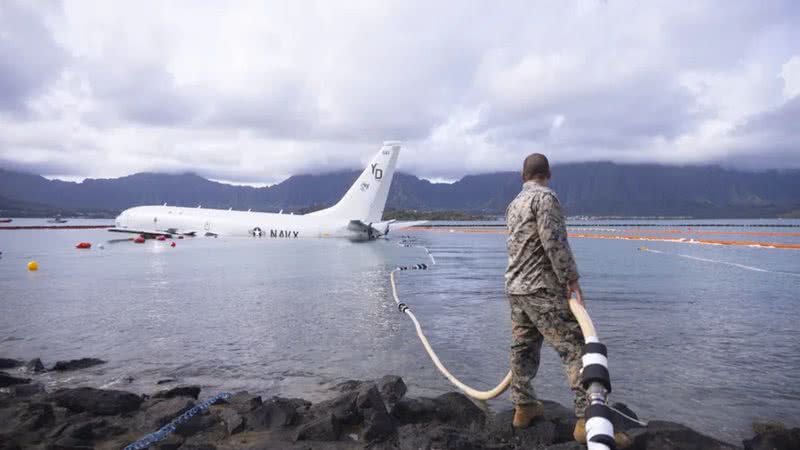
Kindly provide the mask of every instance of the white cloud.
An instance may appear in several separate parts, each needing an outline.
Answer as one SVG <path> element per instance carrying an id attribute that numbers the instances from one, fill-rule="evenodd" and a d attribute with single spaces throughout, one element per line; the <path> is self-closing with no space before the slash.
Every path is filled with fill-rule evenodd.
<path id="1" fill-rule="evenodd" d="M 800 56 L 794 56 L 782 65 L 780 76 L 784 79 L 783 95 L 787 100 L 799 95 L 800 95 Z"/>
<path id="2" fill-rule="evenodd" d="M 630 162 L 719 163 L 756 167 L 750 160 L 771 161 L 781 167 L 800 167 L 800 156 L 790 129 L 795 108 L 786 105 L 800 92 L 800 8 L 793 2 L 636 2 L 632 1 L 504 2 L 500 5 L 481 2 L 279 2 L 243 1 L 232 4 L 207 1 L 84 2 L 2 2 L 0 10 L 0 165 L 66 176 L 117 176 L 139 171 L 195 171 L 209 177 L 245 183 L 273 182 L 293 173 L 359 166 L 384 139 L 403 139 L 407 145 L 401 168 L 434 179 L 452 179 L 468 173 L 516 169 L 522 157 L 533 150 L 548 153 L 554 162 L 605 159 Z"/>

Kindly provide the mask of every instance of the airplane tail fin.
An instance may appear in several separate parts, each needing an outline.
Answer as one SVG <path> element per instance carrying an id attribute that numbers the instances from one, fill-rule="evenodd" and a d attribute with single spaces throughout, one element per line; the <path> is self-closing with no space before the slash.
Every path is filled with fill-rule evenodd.
<path id="1" fill-rule="evenodd" d="M 381 221 L 388 196 L 400 150 L 400 142 L 394 141 L 387 141 L 370 163 L 338 203 L 330 208 L 309 214 L 309 215 L 341 218 L 349 220 L 359 220 L 367 224 Z"/>

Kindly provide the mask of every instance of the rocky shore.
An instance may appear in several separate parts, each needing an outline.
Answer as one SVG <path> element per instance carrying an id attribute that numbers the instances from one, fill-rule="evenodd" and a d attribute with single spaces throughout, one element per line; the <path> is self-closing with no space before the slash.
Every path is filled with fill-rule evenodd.
<path id="1" fill-rule="evenodd" d="M 328 400 L 313 404 L 303 399 L 275 397 L 265 398 L 245 392 L 234 393 L 180 424 L 167 437 L 149 448 L 163 449 L 449 449 L 460 450 L 483 449 L 501 450 L 524 449 L 580 449 L 584 447 L 572 441 L 573 417 L 571 410 L 557 403 L 545 401 L 545 415 L 526 430 L 514 430 L 511 426 L 512 411 L 491 412 L 459 393 L 453 392 L 433 398 L 406 397 L 406 385 L 400 377 L 388 375 L 373 381 L 347 381 L 333 389 Z M 38 359 L 28 362 L 0 358 L 0 450 L 23 449 L 120 449 L 159 429 L 198 404 L 211 395 L 202 395 L 201 387 L 176 385 L 175 380 L 168 380 L 150 396 L 116 390 L 105 390 L 83 387 L 48 392 L 35 381 L 36 374 L 48 370 L 79 370 L 104 362 L 88 359 L 60 362 L 47 370 Z M 787 429 L 777 424 L 757 426 L 753 439 L 745 440 L 740 447 L 705 436 L 681 424 L 653 420 L 645 427 L 621 418 L 614 428 L 627 432 L 634 449 L 728 449 L 779 450 L 800 448 L 800 429 Z"/>

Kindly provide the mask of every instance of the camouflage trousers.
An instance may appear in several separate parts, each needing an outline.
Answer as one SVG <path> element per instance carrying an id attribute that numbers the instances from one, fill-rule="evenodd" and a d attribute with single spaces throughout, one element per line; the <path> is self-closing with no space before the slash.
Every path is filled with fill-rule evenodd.
<path id="1" fill-rule="evenodd" d="M 524 295 L 508 295 L 511 308 L 512 320 L 511 368 L 512 372 L 511 397 L 514 404 L 521 405 L 533 403 L 537 398 L 531 383 L 537 373 L 540 362 L 540 354 L 542 343 L 546 340 L 557 352 L 565 368 L 568 382 L 574 393 L 574 403 L 576 415 L 581 418 L 588 403 L 585 391 L 580 383 L 581 357 L 583 337 L 576 319 L 570 311 L 565 297 L 546 290 L 539 290 L 536 294 Z"/>

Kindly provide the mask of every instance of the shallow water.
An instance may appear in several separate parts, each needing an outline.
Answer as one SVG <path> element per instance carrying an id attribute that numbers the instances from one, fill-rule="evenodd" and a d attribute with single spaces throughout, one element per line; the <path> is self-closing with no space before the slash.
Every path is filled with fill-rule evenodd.
<path id="1" fill-rule="evenodd" d="M 245 389 L 263 394 L 320 398 L 331 385 L 349 379 L 365 379 L 392 373 L 403 376 L 415 395 L 435 395 L 452 389 L 427 358 L 408 319 L 398 312 L 390 296 L 387 271 L 397 265 L 427 261 L 423 250 L 398 246 L 396 241 L 355 244 L 343 240 L 183 239 L 172 249 L 163 241 L 104 243 L 122 237 L 102 230 L 0 230 L 0 357 L 42 358 L 47 366 L 58 360 L 90 356 L 109 360 L 109 364 L 82 371 L 44 376 L 51 389 L 65 383 L 151 392 L 157 379 L 172 378 L 205 386 L 206 392 Z M 800 327 L 796 292 L 800 284 L 800 250 L 593 239 L 572 239 L 592 317 L 609 349 L 615 401 L 626 402 L 643 417 L 676 420 L 731 442 L 749 436 L 752 420 L 773 419 L 800 426 L 795 412 L 800 400 Z M 508 367 L 509 311 L 503 293 L 504 235 L 440 232 L 406 232 L 430 248 L 438 263 L 428 272 L 401 272 L 398 283 L 401 299 L 413 308 L 443 362 L 466 383 L 485 389 L 499 382 Z M 569 404 L 571 398 L 555 353 L 547 349 L 535 385 L 540 396 Z M 39 262 L 39 272 L 27 272 L 24 265 L 33 258 Z M 92 250 L 73 249 L 79 240 L 95 243 Z M 506 396 L 489 404 L 497 408 L 509 406 Z M 771 237 L 762 239 L 798 242 L 796 237 Z M 793 232 L 799 229 L 759 229 L 755 231 Z M 13 225 L 44 223 L 19 219 Z"/>

